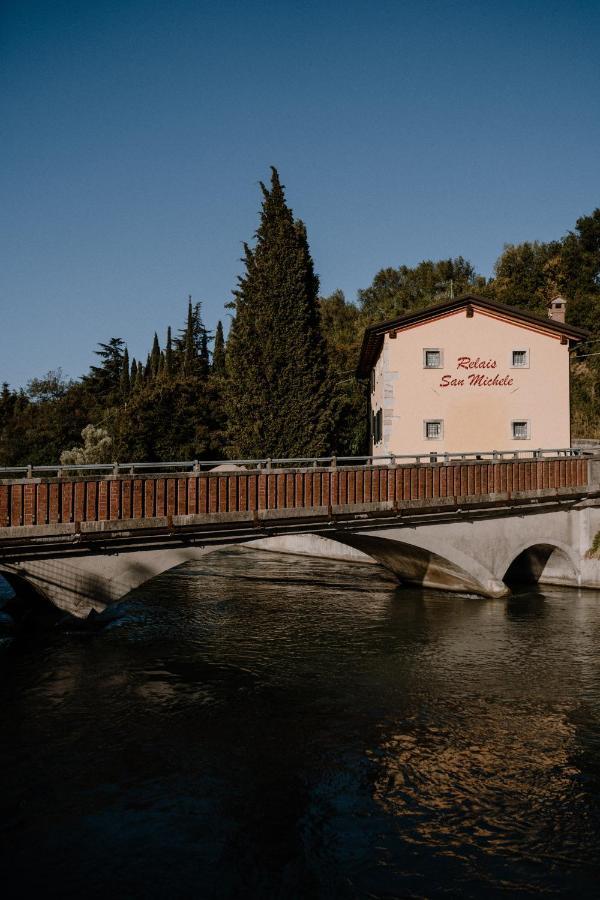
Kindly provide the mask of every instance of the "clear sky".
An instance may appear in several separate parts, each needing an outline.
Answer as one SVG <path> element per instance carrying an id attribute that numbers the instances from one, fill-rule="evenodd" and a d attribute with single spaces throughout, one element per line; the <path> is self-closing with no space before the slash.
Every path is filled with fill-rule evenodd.
<path id="1" fill-rule="evenodd" d="M 240 273 L 241 242 L 253 238 L 260 202 L 259 183 L 276 164 L 295 214 L 305 220 L 323 294 L 340 287 L 352 300 L 381 267 L 461 254 L 487 275 L 505 242 L 559 237 L 600 203 L 600 0 L 439 2 L 424 0 L 352 0 L 312 2 L 95 0 L 3 0 L 0 6 L 1 144 L 0 379 L 17 386 L 58 366 L 75 378 L 88 369 L 96 342 L 123 336 L 133 356 L 147 353 L 155 328 L 163 340 L 167 324 L 182 325 L 188 293 L 204 303 L 205 322 L 214 329 Z"/>

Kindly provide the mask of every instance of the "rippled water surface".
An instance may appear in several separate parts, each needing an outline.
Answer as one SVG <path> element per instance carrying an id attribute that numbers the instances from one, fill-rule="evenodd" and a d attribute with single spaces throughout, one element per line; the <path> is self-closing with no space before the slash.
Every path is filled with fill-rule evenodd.
<path id="1" fill-rule="evenodd" d="M 212 897 L 321 898 L 597 896 L 600 861 L 600 593 L 557 589 L 522 592 L 506 602 L 400 588 L 378 567 L 281 556 L 238 549 L 218 553 L 174 571 L 130 595 L 115 618 L 95 635 L 63 632 L 0 641 L 1 896 L 164 898 Z"/>

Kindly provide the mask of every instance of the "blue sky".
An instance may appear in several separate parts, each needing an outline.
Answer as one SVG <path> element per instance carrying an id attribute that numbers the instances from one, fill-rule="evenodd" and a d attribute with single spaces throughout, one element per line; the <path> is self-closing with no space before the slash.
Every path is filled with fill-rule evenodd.
<path id="1" fill-rule="evenodd" d="M 213 329 L 236 285 L 242 241 L 251 239 L 258 220 L 260 179 L 269 179 L 269 165 L 277 165 L 295 214 L 305 220 L 323 294 L 340 287 L 352 299 L 381 267 L 462 254 L 488 275 L 505 242 L 559 237 L 600 203 L 600 2 L 590 2 L 282 2 L 175 0 L 168 2 L 35 2 L 3 0 L 0 15 L 0 62 L 1 106 L 0 379 L 17 386 L 58 366 L 75 378 L 88 369 L 96 343 L 121 335 L 134 356 L 147 353 L 155 328 L 163 339 L 167 324 L 182 325 L 188 294 L 203 302 L 206 323 Z"/>

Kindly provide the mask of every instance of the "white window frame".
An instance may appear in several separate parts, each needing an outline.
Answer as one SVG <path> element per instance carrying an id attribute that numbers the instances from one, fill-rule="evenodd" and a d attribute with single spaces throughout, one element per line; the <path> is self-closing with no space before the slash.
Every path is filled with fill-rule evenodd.
<path id="1" fill-rule="evenodd" d="M 432 441 L 439 441 L 443 440 L 444 434 L 444 419 L 431 419 L 429 420 L 423 420 L 423 436 L 425 440 Z M 427 426 L 431 424 L 439 424 L 440 428 L 439 436 L 435 437 L 428 436 L 427 430 Z"/>
<path id="2" fill-rule="evenodd" d="M 530 365 L 530 353 L 529 348 L 520 347 L 520 348 L 512 349 L 510 355 L 510 368 L 515 369 L 529 369 Z M 526 359 L 525 364 L 521 365 L 514 364 L 514 353 L 526 353 Z"/>
<path id="3" fill-rule="evenodd" d="M 526 419 L 518 419 L 514 420 L 511 420 L 511 440 L 531 440 L 531 425 L 530 420 Z M 521 424 L 526 423 L 527 432 L 526 436 L 515 435 L 514 428 L 515 424 Z"/>
<path id="4" fill-rule="evenodd" d="M 439 348 L 423 348 L 423 369 L 439 369 L 443 368 L 444 364 L 444 357 L 443 350 Z M 439 353 L 439 365 L 435 366 L 427 365 L 427 354 L 432 352 Z"/>

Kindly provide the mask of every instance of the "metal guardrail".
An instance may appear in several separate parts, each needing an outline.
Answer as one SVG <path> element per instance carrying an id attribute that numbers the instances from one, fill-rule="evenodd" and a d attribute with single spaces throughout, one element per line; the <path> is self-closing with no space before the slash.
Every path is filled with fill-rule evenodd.
<path id="1" fill-rule="evenodd" d="M 221 467 L 237 467 L 252 471 L 270 471 L 274 469 L 301 468 L 335 468 L 339 466 L 360 466 L 418 464 L 416 465 L 442 464 L 460 461 L 489 461 L 546 459 L 551 458 L 576 458 L 600 455 L 599 450 L 576 447 L 566 448 L 542 448 L 522 450 L 471 451 L 459 453 L 437 452 L 406 454 L 282 458 L 201 460 L 157 462 L 118 462 L 105 464 L 53 465 L 0 467 L 0 478 L 13 476 L 30 478 L 39 477 L 68 477 L 80 474 L 118 475 L 151 473 L 182 472 L 196 473 L 205 472 Z"/>

